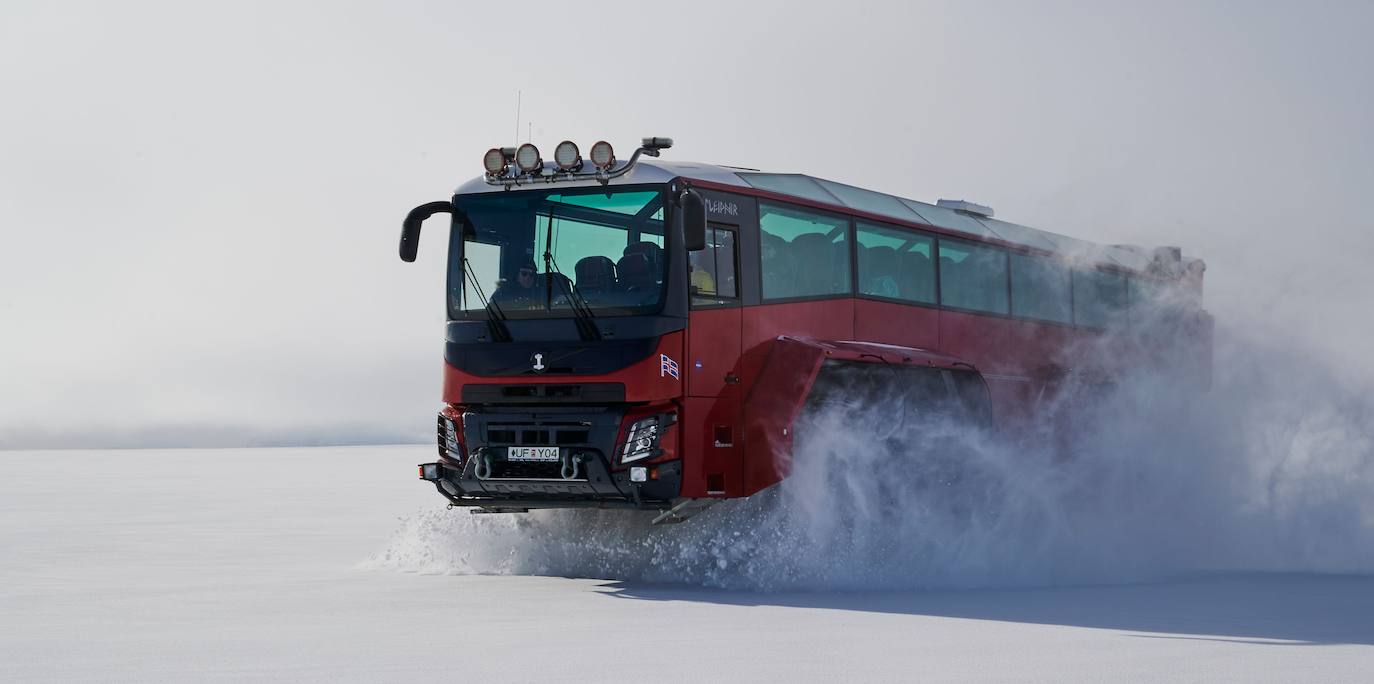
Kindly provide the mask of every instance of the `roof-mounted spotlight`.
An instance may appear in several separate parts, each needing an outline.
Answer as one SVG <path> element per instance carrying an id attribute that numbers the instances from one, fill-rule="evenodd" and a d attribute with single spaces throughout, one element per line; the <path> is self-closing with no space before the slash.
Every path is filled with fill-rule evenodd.
<path id="1" fill-rule="evenodd" d="M 526 143 L 519 146 L 515 153 L 515 162 L 518 169 L 524 173 L 534 173 L 542 168 L 542 160 L 538 148 L 530 143 Z"/>
<path id="2" fill-rule="evenodd" d="M 483 157 L 483 165 L 488 176 L 499 176 L 505 173 L 507 166 L 507 156 L 501 148 L 492 148 L 485 153 Z"/>
<path id="3" fill-rule="evenodd" d="M 590 158 L 593 164 L 599 170 L 603 172 L 609 171 L 615 162 L 615 157 L 611 144 L 603 140 L 594 144 L 590 150 Z"/>
<path id="4" fill-rule="evenodd" d="M 574 172 L 578 170 L 582 167 L 582 159 L 577 145 L 571 141 L 565 141 L 558 144 L 555 150 L 555 162 L 559 170 L 566 172 Z"/>

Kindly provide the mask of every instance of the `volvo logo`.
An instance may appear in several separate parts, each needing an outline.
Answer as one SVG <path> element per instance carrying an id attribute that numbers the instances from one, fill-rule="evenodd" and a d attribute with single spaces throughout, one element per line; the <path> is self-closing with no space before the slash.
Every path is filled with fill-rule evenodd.
<path id="1" fill-rule="evenodd" d="M 536 353 L 532 355 L 531 363 L 531 368 L 537 373 L 541 373 L 545 371 L 547 367 L 544 363 L 544 353 Z"/>

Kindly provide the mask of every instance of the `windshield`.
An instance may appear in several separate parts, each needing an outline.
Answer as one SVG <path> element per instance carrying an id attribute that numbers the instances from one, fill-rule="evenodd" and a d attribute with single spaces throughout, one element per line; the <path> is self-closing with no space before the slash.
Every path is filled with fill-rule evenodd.
<path id="1" fill-rule="evenodd" d="M 449 313 L 450 318 L 486 318 L 482 294 L 510 319 L 576 315 L 575 308 L 587 307 L 594 315 L 623 315 L 656 311 L 662 301 L 665 277 L 663 202 L 660 188 L 606 188 L 551 191 L 514 191 L 458 197 L 456 206 L 469 219 L 460 243 L 455 238 L 450 262 Z"/>

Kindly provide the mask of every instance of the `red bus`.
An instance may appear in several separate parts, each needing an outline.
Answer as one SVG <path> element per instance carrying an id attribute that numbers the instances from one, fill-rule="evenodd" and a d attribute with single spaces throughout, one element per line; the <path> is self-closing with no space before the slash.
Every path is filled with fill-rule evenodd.
<path id="1" fill-rule="evenodd" d="M 1174 249 L 1100 245 L 995 219 L 990 208 L 959 200 L 928 204 L 814 177 L 656 160 L 672 141 L 648 137 L 629 160 L 617 160 L 609 143 L 596 143 L 585 161 L 574 143 L 563 142 L 549 163 L 532 144 L 488 151 L 484 175 L 459 187 L 452 198 L 412 209 L 402 226 L 401 259 L 414 261 L 422 222 L 434 214 L 450 214 L 443 403 L 437 422 L 438 459 L 419 470 L 451 504 L 495 512 L 576 507 L 653 509 L 662 521 L 677 521 L 716 499 L 749 496 L 778 483 L 789 471 L 795 423 L 807 401 L 827 391 L 897 378 L 895 386 L 925 402 L 947 402 L 1002 429 L 1036 420 L 1036 410 L 1071 377 L 1110 379 L 1122 363 L 1163 363 L 1205 379 L 1211 364 L 1211 318 L 1201 307 L 1203 263 Z"/>

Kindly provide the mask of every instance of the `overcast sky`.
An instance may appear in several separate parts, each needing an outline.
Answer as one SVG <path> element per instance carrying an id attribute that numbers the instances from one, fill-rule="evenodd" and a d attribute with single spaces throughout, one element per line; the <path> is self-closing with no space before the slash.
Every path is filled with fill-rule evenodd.
<path id="1" fill-rule="evenodd" d="M 538 145 L 609 139 L 627 151 L 645 134 L 674 137 L 668 157 L 817 175 L 920 199 L 958 197 L 992 205 L 1000 218 L 1104 242 L 1178 245 L 1209 262 L 1207 299 L 1220 324 L 1245 329 L 1367 378 L 1374 246 L 1369 208 L 1374 181 L 1374 3 L 800 3 L 248 3 L 60 3 L 6 1 L 0 14 L 0 446 L 213 444 L 426 439 L 439 401 L 443 327 L 443 235 L 426 233 L 415 265 L 395 257 L 400 219 L 415 204 L 447 197 L 458 183 L 479 173 L 483 150 L 516 141 L 515 92 L 523 90 L 523 121 Z"/>

